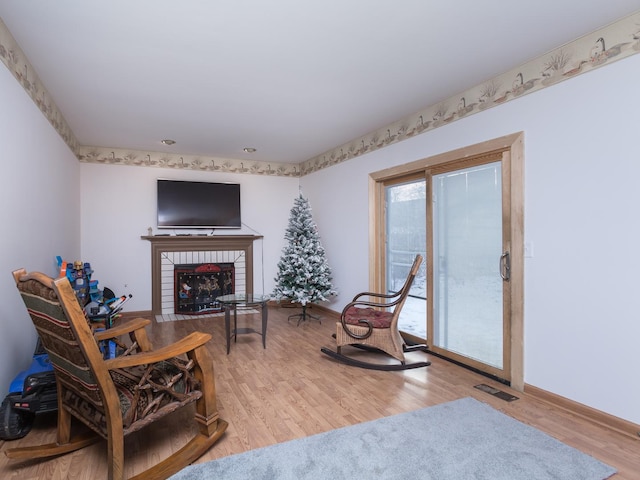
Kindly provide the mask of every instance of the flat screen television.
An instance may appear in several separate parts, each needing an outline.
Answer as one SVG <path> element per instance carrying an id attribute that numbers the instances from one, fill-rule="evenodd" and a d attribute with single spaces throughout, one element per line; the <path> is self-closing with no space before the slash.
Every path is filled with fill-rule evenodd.
<path id="1" fill-rule="evenodd" d="M 241 228 L 240 185 L 231 183 L 219 183 L 157 179 L 157 228 L 192 229 Z"/>

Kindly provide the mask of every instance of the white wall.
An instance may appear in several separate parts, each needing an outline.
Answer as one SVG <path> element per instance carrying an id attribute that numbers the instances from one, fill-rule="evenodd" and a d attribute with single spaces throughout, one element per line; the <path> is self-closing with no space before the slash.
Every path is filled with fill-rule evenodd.
<path id="1" fill-rule="evenodd" d="M 3 397 L 8 392 L 10 379 L 29 365 L 36 340 L 35 330 L 16 288 L 11 271 L 23 267 L 30 271 L 36 270 L 54 276 L 56 272 L 55 255 L 76 256 L 80 250 L 79 164 L 72 153 L 9 71 L 0 63 L 0 159 L 2 163 L 2 186 L 0 190 L 0 225 L 2 225 L 0 267 L 0 391 Z"/>
<path id="2" fill-rule="evenodd" d="M 93 279 L 98 279 L 100 287 L 108 286 L 117 294 L 133 294 L 132 299 L 127 303 L 126 310 L 131 311 L 151 310 L 151 243 L 140 238 L 148 234 L 148 228 L 152 226 L 154 234 L 158 232 L 156 225 L 156 178 L 241 183 L 242 230 L 217 230 L 215 234 L 248 234 L 263 235 L 265 239 L 254 242 L 254 291 L 270 293 L 273 289 L 277 263 L 285 244 L 284 235 L 288 222 L 288 216 L 298 192 L 298 178 L 276 177 L 129 166 L 81 164 L 81 190 L 82 260 L 91 262 L 94 272 Z M 175 233 L 168 229 L 159 233 Z"/>
<path id="3" fill-rule="evenodd" d="M 300 183 L 312 206 L 340 295 L 334 302 L 335 308 L 368 285 L 367 255 L 368 231 L 367 174 L 380 170 L 519 131 L 525 132 L 525 240 L 533 244 L 534 256 L 525 261 L 525 382 L 636 423 L 640 423 L 640 385 L 638 345 L 640 338 L 640 301 L 638 275 L 640 268 L 640 228 L 637 211 L 640 201 L 640 171 L 638 110 L 640 105 L 640 54 L 597 70 L 375 152 L 302 178 Z"/>
<path id="4" fill-rule="evenodd" d="M 311 204 L 340 295 L 331 304 L 336 311 L 351 296 L 368 285 L 368 173 L 519 131 L 525 131 L 525 239 L 534 244 L 534 257 L 525 260 L 525 382 L 640 424 L 640 377 L 637 373 L 639 328 L 637 284 L 640 256 L 637 247 L 640 231 L 635 210 L 640 203 L 637 112 L 640 101 L 640 54 L 400 143 L 302 178 L 300 183 Z M 0 388 L 7 389 L 10 378 L 27 364 L 36 338 L 11 279 L 11 271 L 21 266 L 54 274 L 54 255 L 91 261 L 101 283 L 134 294 L 129 310 L 150 309 L 150 243 L 139 239 L 155 221 L 154 181 L 156 177 L 240 182 L 243 187 L 243 222 L 266 238 L 256 249 L 256 259 L 264 258 L 264 274 L 255 277 L 266 292 L 271 291 L 291 207 L 298 192 L 298 179 L 244 175 L 240 176 L 123 166 L 79 164 L 9 72 L 0 67 L 0 157 L 3 161 L 0 218 L 3 226 L 0 286 Z"/>

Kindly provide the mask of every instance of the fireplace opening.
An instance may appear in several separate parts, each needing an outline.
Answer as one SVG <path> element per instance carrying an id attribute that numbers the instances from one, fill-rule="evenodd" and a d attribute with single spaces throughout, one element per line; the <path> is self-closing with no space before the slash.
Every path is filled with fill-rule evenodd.
<path id="1" fill-rule="evenodd" d="M 204 264 L 184 264 L 174 265 L 174 290 L 175 294 L 174 305 L 176 314 L 197 315 L 220 312 L 222 308 L 216 298 L 223 295 L 235 293 L 235 274 L 234 263 L 206 263 Z"/>

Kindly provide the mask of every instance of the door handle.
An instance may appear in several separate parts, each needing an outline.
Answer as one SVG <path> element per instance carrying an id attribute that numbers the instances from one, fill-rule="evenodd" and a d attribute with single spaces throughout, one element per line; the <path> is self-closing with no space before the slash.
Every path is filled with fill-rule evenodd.
<path id="1" fill-rule="evenodd" d="M 501 278 L 507 282 L 510 278 L 510 256 L 509 252 L 504 252 L 500 257 L 499 267 Z"/>

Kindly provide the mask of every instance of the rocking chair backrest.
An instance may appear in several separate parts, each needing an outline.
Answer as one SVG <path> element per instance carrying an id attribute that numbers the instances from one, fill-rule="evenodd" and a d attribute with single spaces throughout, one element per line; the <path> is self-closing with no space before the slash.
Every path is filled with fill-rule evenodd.
<path id="1" fill-rule="evenodd" d="M 83 311 L 76 298 L 68 279 L 64 277 L 54 280 L 43 274 L 34 272 L 27 275 L 25 269 L 13 272 L 14 278 L 28 312 L 53 365 L 56 372 L 56 378 L 60 400 L 69 397 L 82 398 L 93 405 L 101 414 L 105 414 L 104 398 L 101 393 L 105 389 L 109 390 L 110 385 L 99 381 L 94 366 L 103 359 Z"/>
<path id="2" fill-rule="evenodd" d="M 403 286 L 398 293 L 398 303 L 397 303 L 394 311 L 400 311 L 402 308 L 409 294 L 411 288 L 420 266 L 423 260 L 422 256 L 418 254 L 414 260 L 411 268 Z"/>
<path id="3" fill-rule="evenodd" d="M 409 295 L 410 290 L 423 259 L 422 255 L 416 255 L 414 261 L 404 284 L 399 292 L 393 296 L 397 298 L 388 305 L 394 305 L 393 311 L 393 315 L 390 328 L 394 330 L 398 330 L 398 324 L 400 313 Z"/>

